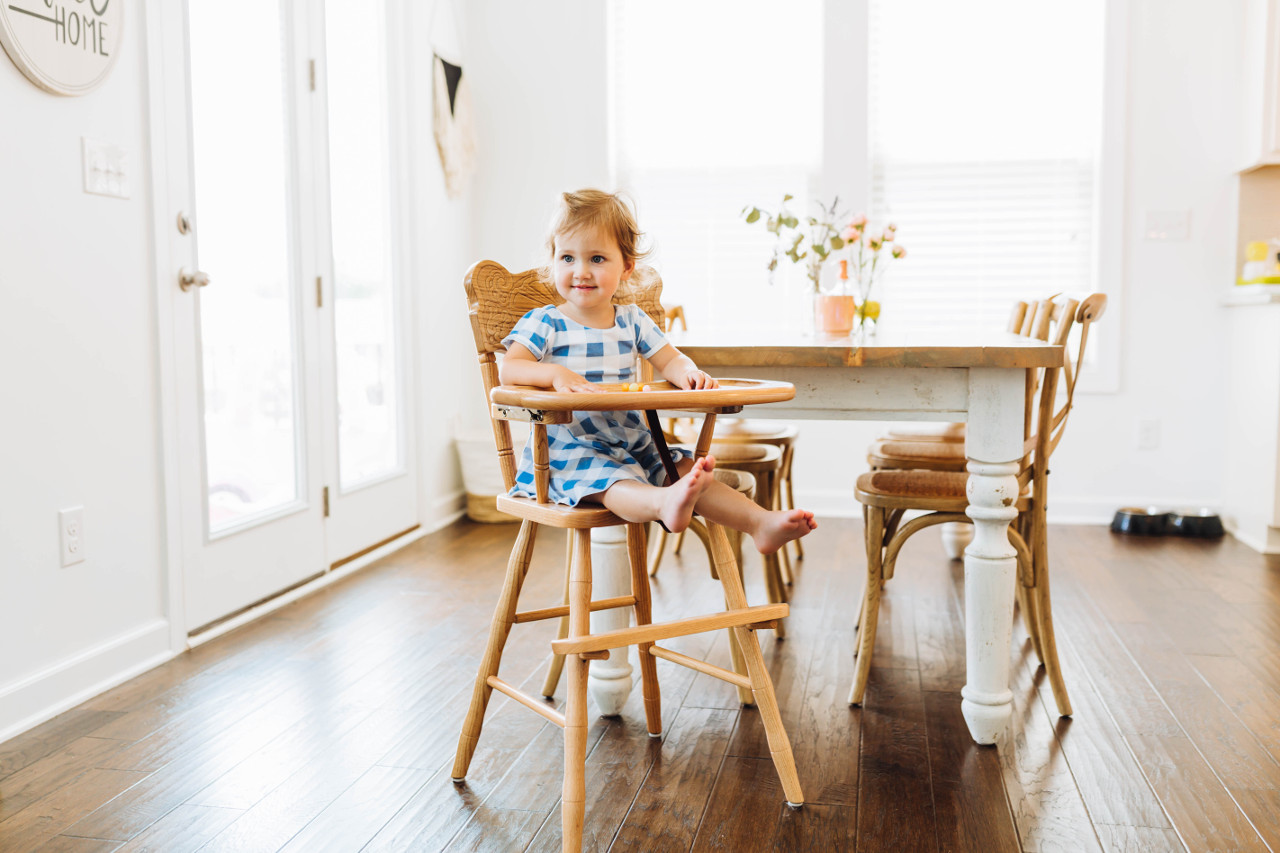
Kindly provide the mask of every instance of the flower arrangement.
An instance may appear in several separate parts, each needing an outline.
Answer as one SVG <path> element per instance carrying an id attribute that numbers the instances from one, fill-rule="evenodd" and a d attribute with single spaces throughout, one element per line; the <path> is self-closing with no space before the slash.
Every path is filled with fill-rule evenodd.
<path id="1" fill-rule="evenodd" d="M 900 259 L 907 255 L 906 249 L 896 238 L 897 226 L 890 223 L 880 233 L 870 230 L 868 217 L 861 213 L 852 218 L 840 235 L 849 248 L 849 263 L 857 291 L 857 324 L 860 329 L 866 328 L 868 320 L 875 322 L 879 316 L 879 303 L 870 299 L 871 290 L 880 274 L 892 259 Z"/>
<path id="2" fill-rule="evenodd" d="M 838 197 L 827 207 L 818 201 L 819 216 L 807 216 L 802 220 L 789 210 L 787 205 L 794 197 L 787 193 L 775 213 L 753 206 L 743 208 L 742 214 L 749 225 L 764 219 L 766 230 L 778 237 L 768 267 L 771 280 L 781 258 L 785 257 L 795 264 L 804 263 L 806 274 L 815 293 L 820 291 L 822 269 L 833 253 L 842 250 L 847 243 L 837 222 L 844 216 L 837 213 Z"/>

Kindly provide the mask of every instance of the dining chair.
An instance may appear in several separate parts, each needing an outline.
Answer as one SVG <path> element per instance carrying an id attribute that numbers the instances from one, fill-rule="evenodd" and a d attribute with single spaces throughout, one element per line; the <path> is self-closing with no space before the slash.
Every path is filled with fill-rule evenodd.
<path id="1" fill-rule="evenodd" d="M 915 446 L 920 443 L 940 442 L 949 445 L 958 445 L 962 452 L 966 435 L 965 423 L 943 423 L 899 424 L 889 428 L 869 445 L 868 460 L 872 470 L 919 468 L 930 470 L 964 470 L 963 463 L 958 468 L 953 466 L 951 454 L 953 447 L 932 448 Z M 1036 303 L 1017 301 L 1012 305 L 1005 331 L 1025 337 L 1036 337 L 1044 341 L 1048 336 L 1052 309 L 1051 300 L 1043 300 Z M 910 447 L 886 442 L 910 442 Z"/>
<path id="2" fill-rule="evenodd" d="M 717 413 L 736 413 L 746 404 L 790 399 L 795 390 L 785 383 L 740 380 L 730 387 L 707 391 L 668 391 L 563 395 L 551 391 L 498 384 L 497 358 L 506 334 L 529 309 L 563 301 L 536 269 L 513 274 L 495 261 L 481 261 L 470 267 L 464 282 L 473 334 L 504 484 L 509 491 L 516 479 L 509 420 L 531 421 L 536 490 L 535 499 L 498 495 L 498 509 L 521 520 L 461 732 L 451 776 L 456 784 L 463 784 L 478 743 L 491 693 L 495 689 L 564 729 L 565 761 L 562 801 L 563 850 L 580 850 L 586 801 L 587 677 L 590 660 L 607 659 L 611 650 L 638 646 L 647 730 L 652 738 L 662 735 L 661 704 L 655 659 L 660 658 L 731 683 L 758 706 L 771 754 L 788 806 L 799 808 L 804 800 L 791 748 L 756 633 L 787 614 L 786 603 L 749 606 L 728 538 L 720 525 L 694 518 L 709 543 L 727 607 L 720 612 L 659 623 L 652 622 L 644 524 L 626 522 L 600 505 L 563 506 L 548 501 L 549 455 L 545 426 L 570 421 L 573 408 L 657 407 L 708 413 L 698 451 L 705 455 Z M 505 681 L 499 675 L 503 650 L 515 624 L 568 617 L 568 634 L 551 642 L 550 651 L 566 656 L 567 688 L 563 713 Z M 518 610 L 519 596 L 531 564 L 536 535 L 544 525 L 568 530 L 572 557 L 568 570 L 569 603 L 535 610 Z M 628 596 L 592 601 L 591 529 L 625 524 L 632 589 Z M 737 672 L 656 645 L 658 641 L 729 627 Z M 631 277 L 632 286 L 615 294 L 614 303 L 635 302 L 657 322 L 661 319 L 661 278 L 650 268 L 640 266 Z M 631 607 L 635 626 L 595 634 L 590 631 L 590 612 Z"/>
<path id="3" fill-rule="evenodd" d="M 1044 665 L 1060 716 L 1071 716 L 1072 709 L 1059 663 L 1050 603 L 1047 528 L 1045 512 L 1050 458 L 1064 434 L 1090 326 L 1104 314 L 1107 296 L 1093 293 L 1081 302 L 1066 298 L 1054 304 L 1046 322 L 1056 324 L 1050 341 L 1066 349 L 1074 325 L 1081 327 L 1075 359 L 1064 357 L 1063 367 L 1027 371 L 1024 425 L 1024 454 L 1019 473 L 1018 517 L 1009 529 L 1009 538 L 1018 558 L 1018 601 L 1038 660 Z M 907 538 L 929 526 L 952 522 L 971 523 L 965 514 L 967 474 L 961 471 L 878 470 L 859 476 L 855 493 L 864 510 L 867 576 L 858 628 L 857 665 L 848 703 L 856 706 L 863 701 L 872 660 L 880 599 L 886 581 L 892 577 L 898 555 Z M 926 513 L 903 522 L 905 512 Z M 1063 403 L 1057 403 L 1060 389 L 1065 391 Z"/>

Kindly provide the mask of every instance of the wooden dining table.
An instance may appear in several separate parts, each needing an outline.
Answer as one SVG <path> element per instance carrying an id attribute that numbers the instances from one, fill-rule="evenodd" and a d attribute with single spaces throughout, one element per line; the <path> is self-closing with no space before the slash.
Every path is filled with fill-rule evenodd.
<path id="1" fill-rule="evenodd" d="M 670 334 L 671 342 L 713 376 L 779 380 L 794 383 L 796 394 L 790 401 L 746 407 L 740 417 L 890 421 L 927 420 L 966 422 L 969 516 L 974 525 L 974 538 L 964 552 L 966 683 L 962 690 L 962 712 L 974 741 L 993 744 L 1012 716 L 1009 663 L 1017 558 L 1006 531 L 1017 515 L 1018 480 L 1024 440 L 1025 371 L 1030 368 L 1062 366 L 1063 348 L 1003 332 L 953 331 L 907 331 L 879 334 L 861 342 L 851 337 L 824 338 L 800 332 L 710 329 Z M 630 581 L 624 544 L 613 529 L 604 528 L 592 538 L 596 596 L 626 595 Z M 591 693 L 603 714 L 619 713 L 631 688 L 631 665 L 623 654 L 597 663 L 590 670 Z M 624 610 L 592 613 L 592 632 L 618 627 L 609 620 L 627 620 Z M 862 454 L 862 447 L 824 451 Z M 837 566 L 835 571 L 860 571 L 862 566 Z"/>

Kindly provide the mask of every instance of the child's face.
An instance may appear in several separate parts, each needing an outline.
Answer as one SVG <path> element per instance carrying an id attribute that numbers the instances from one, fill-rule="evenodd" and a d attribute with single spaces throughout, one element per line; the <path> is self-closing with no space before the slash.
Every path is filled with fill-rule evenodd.
<path id="1" fill-rule="evenodd" d="M 612 320 L 613 313 L 611 301 L 620 283 L 630 277 L 635 262 L 624 260 L 616 241 L 611 235 L 596 229 L 584 228 L 577 231 L 556 235 L 553 274 L 556 289 L 571 309 L 568 313 L 578 320 Z"/>

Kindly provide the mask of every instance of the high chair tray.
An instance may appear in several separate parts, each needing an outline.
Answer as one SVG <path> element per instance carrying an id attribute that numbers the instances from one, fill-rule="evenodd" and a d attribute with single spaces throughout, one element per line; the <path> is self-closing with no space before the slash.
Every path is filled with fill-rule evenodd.
<path id="1" fill-rule="evenodd" d="M 497 406 L 508 406 L 547 411 L 620 410 L 668 410 L 706 412 L 728 414 L 740 411 L 743 406 L 792 400 L 796 392 L 792 383 L 766 380 L 718 378 L 720 388 L 704 390 L 682 390 L 667 382 L 651 382 L 644 386 L 647 390 L 632 391 L 626 383 L 599 383 L 600 392 L 586 393 L 559 392 L 531 386 L 506 385 L 494 387 L 490 393 L 491 402 Z"/>

